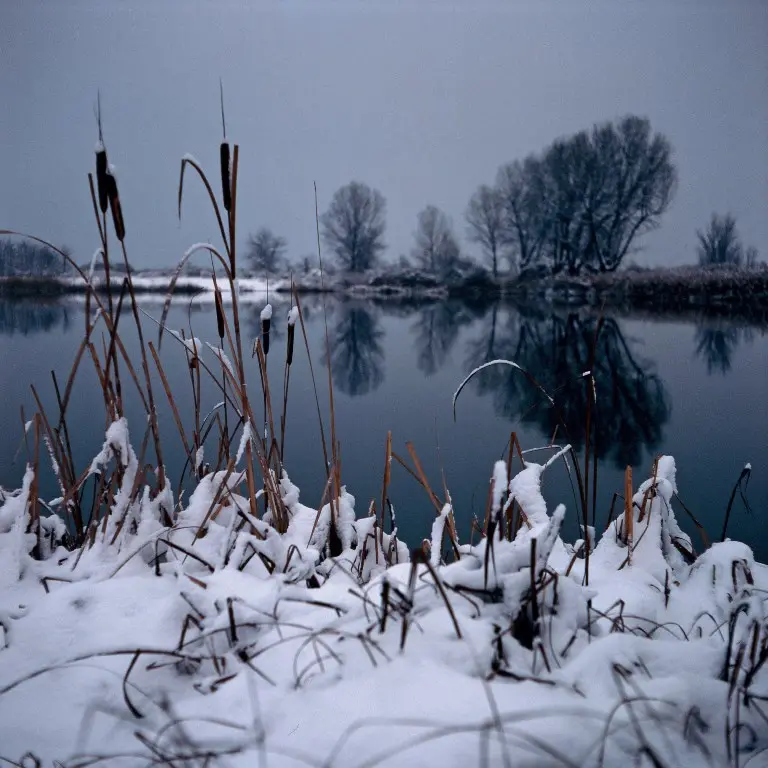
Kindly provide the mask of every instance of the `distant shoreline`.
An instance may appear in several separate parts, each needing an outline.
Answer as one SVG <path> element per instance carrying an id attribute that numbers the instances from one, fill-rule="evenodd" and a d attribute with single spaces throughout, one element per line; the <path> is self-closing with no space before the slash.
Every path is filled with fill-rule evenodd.
<path id="1" fill-rule="evenodd" d="M 495 280 L 482 269 L 441 282 L 427 274 L 411 271 L 367 275 L 319 278 L 317 274 L 293 278 L 299 294 L 326 293 L 346 298 L 370 299 L 381 301 L 427 303 L 449 299 L 482 303 L 500 301 L 529 306 L 534 305 L 603 308 L 630 313 L 680 315 L 694 314 L 706 317 L 735 318 L 763 325 L 768 323 L 768 264 L 753 270 L 686 267 L 618 272 L 576 277 L 502 277 Z M 49 300 L 86 293 L 86 286 L 81 280 L 50 277 L 0 277 L 0 298 Z M 286 279 L 269 280 L 250 277 L 239 279 L 240 299 L 249 303 L 264 301 L 268 292 L 288 296 L 291 282 Z M 201 302 L 213 301 L 213 282 L 209 277 L 181 276 L 173 293 L 187 297 L 194 296 Z M 167 293 L 172 275 L 144 275 L 140 273 L 133 276 L 135 294 L 163 296 Z M 97 293 L 105 294 L 109 287 L 97 277 L 92 286 Z M 120 291 L 123 275 L 111 280 L 113 295 Z M 218 281 L 226 302 L 231 299 L 226 282 Z"/>

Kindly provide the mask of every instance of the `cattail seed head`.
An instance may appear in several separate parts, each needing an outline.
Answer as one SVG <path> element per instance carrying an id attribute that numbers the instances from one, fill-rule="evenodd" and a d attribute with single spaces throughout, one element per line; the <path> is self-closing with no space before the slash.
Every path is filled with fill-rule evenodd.
<path id="1" fill-rule="evenodd" d="M 292 361 L 294 344 L 295 324 L 299 316 L 299 311 L 298 307 L 292 307 L 289 311 L 287 320 L 288 330 L 288 335 L 287 364 L 291 365 Z"/>
<path id="2" fill-rule="evenodd" d="M 269 337 L 271 324 L 272 310 L 272 306 L 268 303 L 263 309 L 260 316 L 262 335 L 262 343 L 265 356 L 269 353 Z"/>
<path id="3" fill-rule="evenodd" d="M 287 351 L 286 362 L 289 367 L 292 363 L 294 344 L 295 325 L 289 325 L 287 333 Z"/>
<path id="4" fill-rule="evenodd" d="M 223 203 L 226 211 L 229 212 L 231 208 L 231 181 L 230 158 L 230 148 L 228 142 L 222 142 L 220 146 L 220 159 L 222 186 Z"/>
<path id="5" fill-rule="evenodd" d="M 223 342 L 225 331 L 225 323 L 224 316 L 223 301 L 220 289 L 216 287 L 215 296 L 215 306 L 216 312 L 217 328 L 219 339 Z"/>
<path id="6" fill-rule="evenodd" d="M 118 191 L 116 178 L 114 170 L 114 166 L 108 166 L 106 177 L 107 182 L 106 187 L 109 204 L 112 215 L 116 236 L 121 243 L 124 239 L 125 235 L 125 229 L 121 206 Z"/>
<path id="7" fill-rule="evenodd" d="M 270 337 L 270 333 L 271 319 L 262 320 L 262 338 L 265 357 L 269 353 Z"/>
<path id="8" fill-rule="evenodd" d="M 106 151 L 103 144 L 100 140 L 96 146 L 96 173 L 99 207 L 103 215 L 107 211 L 108 203 L 107 183 L 108 164 Z"/>

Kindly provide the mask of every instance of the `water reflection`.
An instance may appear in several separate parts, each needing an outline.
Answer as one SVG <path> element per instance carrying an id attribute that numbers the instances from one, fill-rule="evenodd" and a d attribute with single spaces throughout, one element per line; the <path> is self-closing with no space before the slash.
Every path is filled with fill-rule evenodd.
<path id="1" fill-rule="evenodd" d="M 50 331 L 58 327 L 66 330 L 71 324 L 69 309 L 65 303 L 39 303 L 26 300 L 1 300 L 0 305 L 0 334 L 12 335 L 19 333 L 25 336 L 36 333 Z"/>
<path id="2" fill-rule="evenodd" d="M 364 305 L 350 302 L 339 305 L 329 321 L 329 339 L 331 366 L 334 386 L 347 395 L 354 397 L 367 394 L 377 389 L 384 380 L 384 372 L 385 358 L 382 343 L 384 332 L 377 314 Z"/>
<path id="3" fill-rule="evenodd" d="M 591 395 L 589 381 L 582 374 L 590 368 L 590 351 L 595 339 L 597 319 L 570 315 L 525 316 L 494 307 L 487 313 L 480 335 L 470 342 L 466 362 L 468 369 L 500 357 L 513 360 L 530 372 L 543 387 L 555 397 L 554 409 L 518 370 L 500 366 L 484 370 L 476 379 L 476 391 L 493 397 L 494 409 L 500 416 L 536 426 L 546 438 L 555 433 L 555 429 L 578 450 L 584 447 L 587 400 Z M 611 459 L 619 467 L 641 463 L 643 450 L 653 450 L 662 441 L 662 430 L 670 415 L 669 395 L 652 362 L 640 358 L 614 319 L 606 319 L 600 332 L 593 369 L 597 391 L 596 420 L 596 441 L 598 457 Z"/>
<path id="4" fill-rule="evenodd" d="M 708 374 L 719 373 L 725 375 L 730 371 L 734 352 L 742 341 L 751 342 L 755 336 L 750 328 L 698 326 L 695 332 L 695 355 L 706 362 Z"/>
<path id="5" fill-rule="evenodd" d="M 427 306 L 419 310 L 415 321 L 411 327 L 417 354 L 417 368 L 427 376 L 431 376 L 443 366 L 456 343 L 460 329 L 473 321 L 476 317 L 467 306 L 450 304 L 446 302 L 439 302 Z"/>

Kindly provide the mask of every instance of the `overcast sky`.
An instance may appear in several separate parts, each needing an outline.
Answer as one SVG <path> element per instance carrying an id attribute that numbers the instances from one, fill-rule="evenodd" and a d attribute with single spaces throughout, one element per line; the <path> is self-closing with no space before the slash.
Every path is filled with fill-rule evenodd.
<path id="1" fill-rule="evenodd" d="M 644 238 L 643 264 L 676 264 L 694 260 L 695 232 L 714 210 L 736 214 L 743 237 L 768 258 L 768 3 L 764 0 L 629 2 L 387 2 L 113 2 L 0 0 L 0 226 L 28 231 L 70 247 L 86 262 L 98 243 L 85 176 L 93 166 L 96 92 L 101 89 L 105 137 L 111 161 L 117 166 L 131 259 L 139 266 L 170 266 L 192 242 L 216 237 L 215 222 L 198 187 L 189 187 L 181 225 L 175 211 L 180 156 L 193 153 L 218 180 L 219 76 L 224 80 L 229 135 L 241 146 L 239 209 L 240 241 L 262 224 L 288 237 L 290 255 L 297 258 L 314 251 L 315 231 L 312 183 L 317 181 L 321 213 L 337 187 L 356 178 L 381 190 L 388 203 L 388 258 L 410 251 L 417 212 L 431 202 L 448 212 L 463 237 L 465 203 L 478 184 L 493 181 L 499 164 L 539 150 L 555 138 L 630 112 L 648 116 L 654 129 L 670 137 L 679 171 L 679 189 L 660 231 Z"/>

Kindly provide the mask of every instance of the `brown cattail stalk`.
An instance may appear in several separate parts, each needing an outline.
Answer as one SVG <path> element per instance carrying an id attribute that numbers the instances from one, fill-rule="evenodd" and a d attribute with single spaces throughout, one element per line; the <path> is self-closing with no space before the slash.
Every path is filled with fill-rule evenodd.
<path id="1" fill-rule="evenodd" d="M 384 517 L 387 504 L 389 486 L 391 478 L 392 439 L 392 432 L 388 431 L 386 440 L 385 451 L 385 461 L 382 490 L 381 503 L 380 541 L 382 548 L 383 546 L 384 524 Z"/>
<path id="2" fill-rule="evenodd" d="M 624 491 L 625 499 L 625 532 L 627 547 L 627 565 L 631 565 L 631 560 L 633 541 L 633 528 L 634 518 L 632 492 L 632 470 L 631 466 L 627 466 L 625 472 L 625 487 Z"/>
<path id="3" fill-rule="evenodd" d="M 292 307 L 288 314 L 287 327 L 287 345 L 286 360 L 284 372 L 283 403 L 281 422 L 280 457 L 284 461 L 284 447 L 288 397 L 290 374 L 294 350 L 295 324 L 299 316 L 298 307 Z"/>

